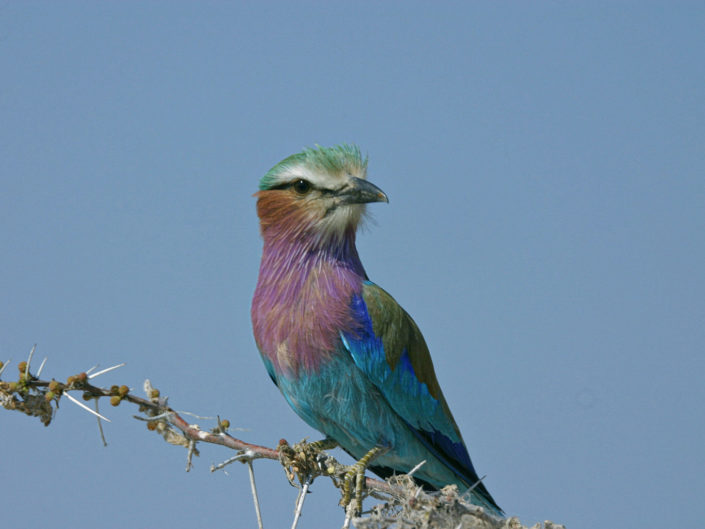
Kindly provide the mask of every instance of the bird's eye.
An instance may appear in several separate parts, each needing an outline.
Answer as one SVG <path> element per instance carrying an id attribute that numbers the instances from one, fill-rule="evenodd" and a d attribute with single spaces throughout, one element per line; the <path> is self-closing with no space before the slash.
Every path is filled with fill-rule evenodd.
<path id="1" fill-rule="evenodd" d="M 309 181 L 303 179 L 299 179 L 292 184 L 292 186 L 297 193 L 303 195 L 307 194 L 311 189 L 312 187 Z"/>

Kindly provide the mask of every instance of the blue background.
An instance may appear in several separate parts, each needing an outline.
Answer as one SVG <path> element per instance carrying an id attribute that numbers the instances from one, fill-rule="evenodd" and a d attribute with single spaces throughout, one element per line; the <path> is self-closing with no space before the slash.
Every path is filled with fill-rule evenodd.
<path id="1" fill-rule="evenodd" d="M 44 375 L 60 379 L 93 366 L 127 362 L 127 367 L 96 380 L 104 385 L 127 384 L 139 391 L 148 376 L 177 409 L 229 418 L 244 439 L 273 446 L 281 439 L 319 438 L 288 407 L 265 373 L 251 335 L 249 308 L 262 249 L 252 195 L 262 174 L 282 158 L 308 145 L 356 142 L 370 155 L 369 178 L 389 194 L 391 203 L 370 206 L 374 219 L 358 240 L 366 271 L 413 315 L 430 345 L 439 378 L 480 473 L 501 506 L 527 523 L 550 519 L 575 528 L 705 527 L 705 12 L 697 2 L 389 3 L 2 2 L 0 23 L 0 359 L 14 359 L 4 379 L 16 377 L 16 364 L 38 342 L 37 361 L 49 356 Z M 102 448 L 94 418 L 64 400 L 51 428 L 18 413 L 0 412 L 0 514 L 5 527 L 121 527 L 254 526 L 246 467 L 210 475 L 208 466 L 231 455 L 218 447 L 204 446 L 192 473 L 184 473 L 185 451 L 168 445 L 134 419 L 132 407 L 101 408 L 114 421 L 105 427 L 110 446 Z M 295 494 L 274 462 L 256 463 L 266 527 L 290 525 Z M 301 528 L 334 527 L 343 523 L 336 490 L 321 479 L 306 503 Z"/>

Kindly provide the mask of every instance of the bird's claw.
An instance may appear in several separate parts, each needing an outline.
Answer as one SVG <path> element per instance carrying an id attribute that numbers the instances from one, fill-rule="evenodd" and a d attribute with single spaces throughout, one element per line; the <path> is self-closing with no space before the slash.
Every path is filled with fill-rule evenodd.
<path id="1" fill-rule="evenodd" d="M 378 456 L 384 449 L 380 447 L 374 447 L 357 462 L 350 466 L 344 477 L 343 486 L 343 496 L 341 500 L 340 505 L 347 509 L 352 500 L 353 482 L 353 477 L 355 480 L 354 486 L 355 496 L 355 507 L 354 514 L 359 515 L 362 510 L 363 490 L 364 486 L 365 472 L 367 468 L 374 458 Z"/>
<path id="2" fill-rule="evenodd" d="M 307 481 L 312 482 L 317 476 L 330 474 L 326 462 L 329 457 L 322 451 L 337 446 L 337 442 L 327 438 L 322 440 L 311 443 L 304 440 L 291 446 L 283 439 L 280 442 L 278 448 L 280 462 L 284 468 L 289 482 L 292 486 L 298 487 L 295 483 L 296 478 L 302 485 Z"/>

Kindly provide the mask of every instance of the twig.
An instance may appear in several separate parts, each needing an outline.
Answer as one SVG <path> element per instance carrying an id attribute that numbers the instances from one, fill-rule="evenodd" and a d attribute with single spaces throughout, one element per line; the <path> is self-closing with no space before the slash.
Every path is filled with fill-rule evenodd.
<path id="1" fill-rule="evenodd" d="M 193 440 L 189 440 L 188 444 L 187 459 L 186 472 L 189 472 L 192 467 L 192 460 L 195 449 L 196 442 Z"/>
<path id="2" fill-rule="evenodd" d="M 255 479 L 254 471 L 251 457 L 250 459 L 247 459 L 246 463 L 248 467 L 250 481 L 253 500 L 257 518 L 258 526 L 259 529 L 263 529 L 263 525 L 261 512 Z"/>
<path id="3" fill-rule="evenodd" d="M 238 460 L 247 464 L 259 529 L 263 529 L 262 514 L 254 475 L 253 460 L 261 458 L 280 461 L 285 467 L 289 480 L 298 475 L 301 486 L 297 499 L 292 529 L 297 529 L 309 488 L 315 476 L 329 476 L 339 488 L 344 467 L 332 457 L 320 452 L 319 444 L 302 442 L 291 447 L 283 439 L 276 449 L 253 444 L 235 438 L 224 431 L 229 425 L 228 421 L 218 421 L 217 427 L 209 431 L 203 430 L 197 425 L 190 424 L 168 405 L 168 398 L 159 396 L 159 391 L 146 383 L 147 399 L 130 394 L 128 387 L 115 385 L 108 389 L 94 386 L 88 382 L 89 376 L 86 372 L 68 377 L 66 382 L 38 380 L 23 364 L 18 382 L 0 381 L 0 404 L 8 409 L 39 417 L 45 425 L 49 424 L 60 398 L 64 396 L 98 418 L 102 440 L 106 444 L 100 420 L 110 421 L 98 412 L 98 398 L 108 397 L 114 407 L 125 401 L 139 406 L 144 416 L 138 418 L 147 422 L 148 428 L 162 435 L 167 442 L 188 448 L 188 467 L 199 441 L 225 446 L 240 452 L 228 461 L 211 467 L 211 472 Z M 486 522 L 488 528 L 498 529 L 505 522 L 501 517 L 493 516 L 464 498 L 454 488 L 446 489 L 439 495 L 427 494 L 413 482 L 411 475 L 418 470 L 420 464 L 406 475 L 393 477 L 389 483 L 367 477 L 364 483 L 369 495 L 384 500 L 385 504 L 376 506 L 362 518 L 356 517 L 355 502 L 350 502 L 346 509 L 343 529 L 350 529 L 353 518 L 360 528 L 401 526 L 416 526 L 421 517 L 426 521 L 429 516 L 446 515 L 438 509 L 444 505 L 453 505 L 453 524 L 443 526 L 456 527 L 459 518 L 467 514 Z M 68 393 L 81 390 L 84 400 L 96 399 L 96 412 Z M 91 375 L 94 377 L 120 366 L 119 365 Z"/>
<path id="4" fill-rule="evenodd" d="M 247 456 L 241 454 L 222 464 L 211 467 L 212 472 L 217 470 L 233 461 L 242 460 L 246 457 L 253 459 L 262 458 L 279 461 L 281 452 L 276 448 L 271 448 L 246 442 L 236 438 L 225 432 L 213 432 L 201 430 L 197 425 L 190 424 L 175 411 L 166 404 L 166 398 L 157 396 L 148 399 L 139 397 L 131 393 L 120 396 L 122 400 L 138 405 L 146 413 L 147 417 L 134 416 L 149 423 L 165 421 L 170 425 L 179 430 L 184 439 L 183 445 L 188 447 L 188 441 L 203 442 L 220 445 L 239 451 L 244 451 Z M 55 392 L 61 396 L 65 396 L 74 403 L 98 418 L 110 422 L 108 418 L 88 407 L 71 395 L 70 391 L 84 391 L 84 397 L 93 398 L 107 397 L 111 398 L 115 396 L 111 388 L 102 388 L 88 383 L 88 374 L 82 373 L 83 378 L 77 375 L 76 380 L 65 383 L 51 381 L 31 379 L 26 382 L 27 387 L 46 393 L 49 385 L 56 384 Z M 395 494 L 395 487 L 384 481 L 367 477 L 365 483 L 366 488 L 372 493 L 376 492 L 390 494 Z M 123 364 L 118 365 L 90 375 L 92 377 L 117 368 Z M 7 391 L 8 383 L 1 382 L 3 391 Z M 161 434 L 164 430 L 158 430 Z"/>
<path id="5" fill-rule="evenodd" d="M 342 529 L 349 529 L 350 527 L 352 517 L 352 513 L 354 502 L 350 502 L 346 508 L 345 512 L 345 516 L 344 523 L 342 527 Z"/>

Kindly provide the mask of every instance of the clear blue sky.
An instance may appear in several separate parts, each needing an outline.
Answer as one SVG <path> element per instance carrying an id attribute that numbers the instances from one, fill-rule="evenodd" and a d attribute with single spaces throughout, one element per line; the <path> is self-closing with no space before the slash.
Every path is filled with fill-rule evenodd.
<path id="1" fill-rule="evenodd" d="M 389 3 L 2 2 L 0 17 L 0 359 L 22 360 L 36 342 L 39 358 L 49 356 L 45 373 L 60 379 L 96 364 L 128 363 L 102 381 L 140 387 L 148 376 L 177 409 L 229 418 L 245 439 L 269 445 L 316 435 L 291 411 L 265 373 L 253 341 L 248 313 L 262 249 L 252 195 L 262 174 L 282 158 L 308 145 L 356 142 L 370 155 L 369 178 L 390 196 L 390 205 L 372 205 L 374 219 L 359 239 L 360 254 L 372 279 L 392 293 L 415 318 L 430 345 L 438 375 L 480 474 L 501 506 L 527 523 L 550 519 L 573 528 L 703 527 L 705 511 L 705 7 L 697 2 Z M 103 409 L 114 421 L 105 427 L 110 446 L 102 448 L 94 419 L 64 400 L 52 427 L 0 409 L 0 516 L 5 527 L 128 527 L 251 526 L 255 524 L 245 467 L 212 476 L 207 467 L 231 454 L 205 445 L 190 474 L 184 473 L 185 453 L 146 431 L 129 407 Z M 256 464 L 267 527 L 289 526 L 295 494 L 275 463 Z M 335 527 L 343 519 L 330 483 L 315 482 L 301 528 Z"/>

